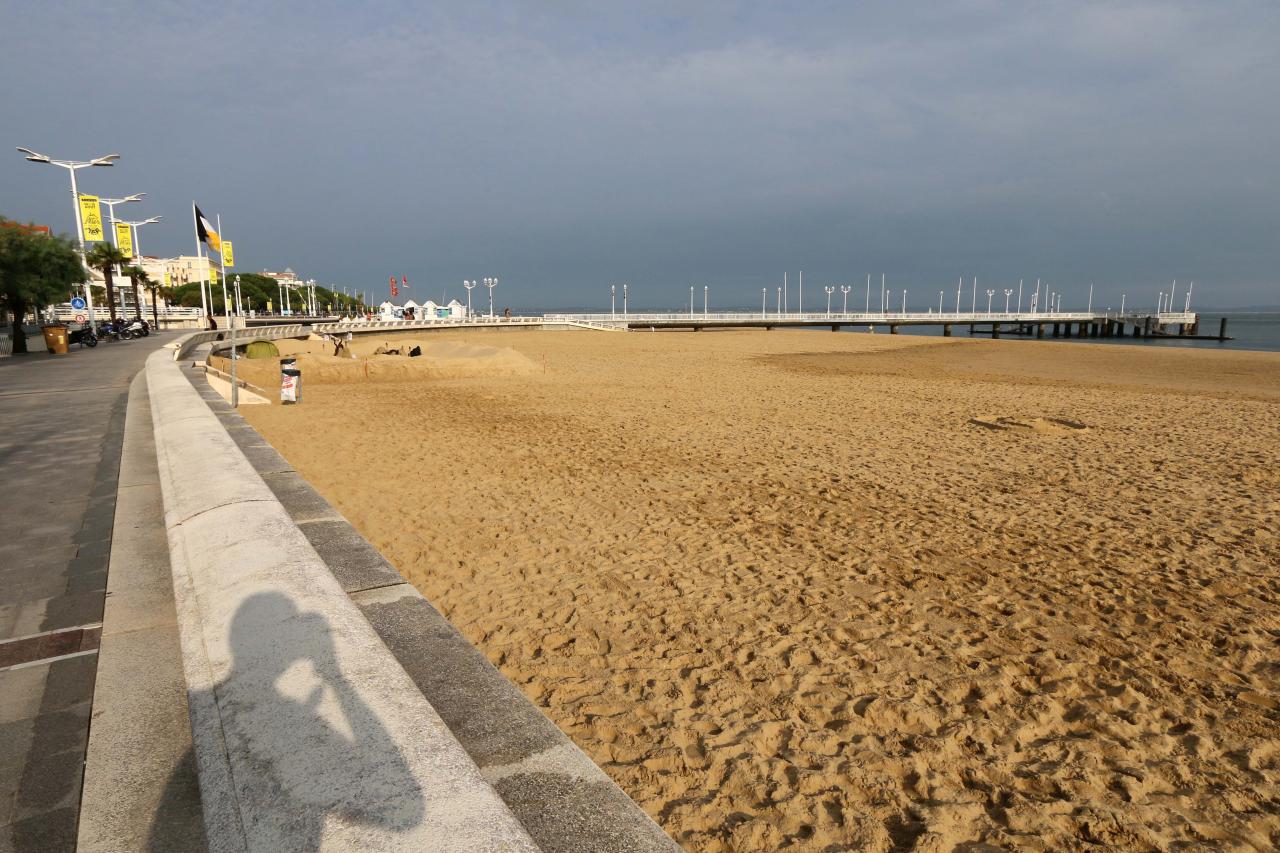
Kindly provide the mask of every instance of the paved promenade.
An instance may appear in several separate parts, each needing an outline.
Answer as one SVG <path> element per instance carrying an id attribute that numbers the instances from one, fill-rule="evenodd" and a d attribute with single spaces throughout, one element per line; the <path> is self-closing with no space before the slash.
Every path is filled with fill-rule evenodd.
<path id="1" fill-rule="evenodd" d="M 178 334 L 170 331 L 135 341 L 102 343 L 95 350 L 72 348 L 68 356 L 51 356 L 43 351 L 0 360 L 0 466 L 4 487 L 0 494 L 0 851 L 68 851 L 75 846 L 83 774 L 114 519 L 126 404 L 130 381 L 149 353 Z"/>

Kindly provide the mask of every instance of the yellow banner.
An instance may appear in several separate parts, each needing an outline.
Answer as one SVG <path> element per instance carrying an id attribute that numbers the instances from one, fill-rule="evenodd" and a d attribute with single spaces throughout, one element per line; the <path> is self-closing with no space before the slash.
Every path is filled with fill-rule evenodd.
<path id="1" fill-rule="evenodd" d="M 166 287 L 170 286 L 171 280 L 170 271 L 166 270 L 163 277 L 164 283 Z"/>
<path id="2" fill-rule="evenodd" d="M 233 246 L 231 241 L 225 239 L 221 241 L 221 259 L 226 267 L 233 267 L 234 263 Z"/>
<path id="3" fill-rule="evenodd" d="M 84 239 L 88 241 L 102 241 L 105 237 L 99 204 L 99 198 L 96 196 L 81 194 L 79 199 Z"/>
<path id="4" fill-rule="evenodd" d="M 131 257 L 133 256 L 132 236 L 130 226 L 124 223 L 118 222 L 115 225 L 116 239 L 119 250 L 124 254 Z"/>

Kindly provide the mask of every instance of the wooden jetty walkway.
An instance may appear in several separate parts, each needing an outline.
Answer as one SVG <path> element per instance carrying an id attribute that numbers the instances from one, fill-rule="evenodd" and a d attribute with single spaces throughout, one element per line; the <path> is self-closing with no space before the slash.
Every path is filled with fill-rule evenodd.
<path id="1" fill-rule="evenodd" d="M 833 331 L 851 327 L 887 327 L 893 335 L 903 326 L 942 326 L 944 336 L 951 336 L 955 327 L 966 327 L 970 334 L 989 334 L 995 337 L 1008 334 L 1060 337 L 1177 337 L 1199 339 L 1226 340 L 1226 319 L 1222 320 L 1217 334 L 1201 335 L 1199 329 L 1199 315 L 1194 312 L 1022 312 L 868 312 L 850 313 L 741 312 L 723 313 L 695 311 L 671 313 L 634 313 L 546 314 L 547 320 L 608 325 L 631 329 L 690 329 L 696 331 L 721 328 L 829 328 Z"/>

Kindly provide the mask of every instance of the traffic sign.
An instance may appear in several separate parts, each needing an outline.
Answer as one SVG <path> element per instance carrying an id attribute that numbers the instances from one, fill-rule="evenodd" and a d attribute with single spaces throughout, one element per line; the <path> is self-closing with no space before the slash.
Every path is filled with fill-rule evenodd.
<path id="1" fill-rule="evenodd" d="M 76 310 L 82 310 L 86 308 L 86 302 L 84 298 L 78 296 L 71 299 L 71 307 Z"/>
<path id="2" fill-rule="evenodd" d="M 75 321 L 78 323 L 82 323 L 86 322 L 86 316 L 82 314 L 77 314 L 75 317 Z"/>

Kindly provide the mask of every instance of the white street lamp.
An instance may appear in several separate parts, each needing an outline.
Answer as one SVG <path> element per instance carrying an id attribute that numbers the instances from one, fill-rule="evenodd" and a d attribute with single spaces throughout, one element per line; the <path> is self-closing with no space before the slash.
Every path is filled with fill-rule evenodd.
<path id="1" fill-rule="evenodd" d="M 610 285 L 611 297 L 611 319 L 616 319 L 616 285 Z"/>
<path id="2" fill-rule="evenodd" d="M 939 292 L 939 314 L 943 313 L 943 293 L 944 293 L 941 289 Z"/>
<path id="3" fill-rule="evenodd" d="M 846 315 L 848 314 L 847 304 L 848 294 L 851 290 L 851 287 L 846 285 L 839 286 L 843 296 L 843 302 L 842 313 Z"/>
<path id="4" fill-rule="evenodd" d="M 708 293 L 709 287 L 704 284 L 704 319 L 706 319 L 708 315 Z"/>
<path id="5" fill-rule="evenodd" d="M 1013 289 L 1005 289 L 1004 292 L 1006 298 L 1005 315 L 1009 314 L 1009 304 Z"/>
<path id="6" fill-rule="evenodd" d="M 767 318 L 767 287 L 762 287 L 762 319 Z"/>
<path id="7" fill-rule="evenodd" d="M 467 292 L 467 314 L 468 318 L 472 318 L 472 309 L 471 292 L 475 287 L 479 285 L 479 281 L 464 280 L 464 287 Z"/>
<path id="8" fill-rule="evenodd" d="M 904 316 L 906 313 L 907 289 L 904 288 L 902 298 L 902 308 L 901 312 Z"/>
<path id="9" fill-rule="evenodd" d="M 995 292 L 995 291 L 989 288 L 986 292 L 988 296 L 988 302 L 987 312 L 988 316 L 991 312 L 991 306 L 992 298 Z"/>
<path id="10" fill-rule="evenodd" d="M 500 280 L 496 277 L 491 278 L 485 278 L 484 281 L 485 286 L 489 289 L 489 297 L 490 307 L 489 316 L 494 318 L 493 295 L 493 290 L 497 285 Z"/>
<path id="11" fill-rule="evenodd" d="M 117 220 L 121 223 L 129 226 L 133 248 L 133 258 L 142 259 L 142 253 L 140 247 L 140 242 L 137 229 L 142 226 L 149 224 L 153 224 L 161 220 L 163 216 L 157 215 L 141 221 L 135 221 Z M 136 305 L 135 309 L 139 317 L 141 314 L 141 305 Z M 115 220 L 113 220 L 113 233 L 114 231 L 114 224 Z"/>
<path id="12" fill-rule="evenodd" d="M 828 298 L 826 315 L 829 319 L 831 315 L 831 302 L 832 296 L 835 291 L 835 288 L 831 286 L 823 286 Z"/>
<path id="13" fill-rule="evenodd" d="M 110 154 L 87 161 L 56 160 L 48 156 L 23 147 L 16 147 L 18 151 L 24 153 L 28 161 L 52 165 L 67 169 L 70 175 L 71 188 L 75 215 L 77 240 L 79 244 L 82 262 L 86 267 L 85 291 L 88 312 L 91 325 L 96 322 L 87 267 L 84 263 L 85 247 L 77 183 L 75 174 L 78 169 L 89 167 L 109 167 L 114 165 L 114 161 L 120 158 L 120 154 Z"/>
<path id="14" fill-rule="evenodd" d="M 628 315 L 628 290 L 629 284 L 624 282 L 623 287 L 624 316 L 625 319 Z"/>
<path id="15" fill-rule="evenodd" d="M 689 313 L 691 320 L 694 315 L 694 287 L 690 286 L 689 290 L 690 294 L 689 299 Z"/>

